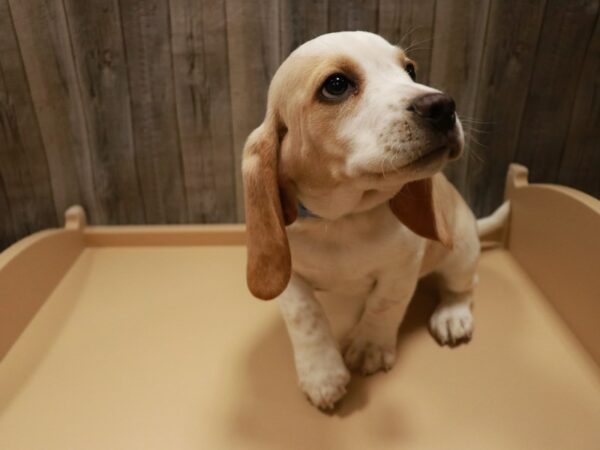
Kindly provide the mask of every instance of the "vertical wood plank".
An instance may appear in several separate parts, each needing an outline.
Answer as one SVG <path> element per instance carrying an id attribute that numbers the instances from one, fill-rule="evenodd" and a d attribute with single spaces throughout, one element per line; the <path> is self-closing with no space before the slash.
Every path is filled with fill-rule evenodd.
<path id="1" fill-rule="evenodd" d="M 598 12 L 599 0 L 565 0 L 549 2 L 546 9 L 538 49 L 523 116 L 515 160 L 529 167 L 531 181 L 553 182 L 557 180 L 562 150 L 566 141 L 573 105 L 587 45 L 592 35 Z"/>
<path id="2" fill-rule="evenodd" d="M 262 122 L 264 117 L 269 83 L 280 63 L 279 26 L 279 5 L 277 0 L 263 0 L 252 2 L 241 0 L 226 0 L 227 33 L 229 61 L 229 78 L 230 82 L 236 171 L 236 192 L 238 220 L 243 221 L 244 217 L 243 189 L 241 179 L 241 158 L 243 145 L 249 133 Z"/>
<path id="3" fill-rule="evenodd" d="M 433 30 L 435 15 L 435 0 L 408 0 L 399 2 L 395 0 L 380 0 L 379 4 L 378 33 L 393 44 L 398 45 L 405 49 L 410 58 L 417 62 L 417 81 L 428 85 L 433 44 Z"/>
<path id="4" fill-rule="evenodd" d="M 486 36 L 486 29 L 490 0 L 438 0 L 436 4 L 436 11 L 432 57 L 429 81 L 431 85 L 445 92 L 453 97 L 456 103 L 459 117 L 473 117 L 480 67 L 481 58 Z M 473 146 L 472 142 L 467 137 L 465 155 L 459 160 L 450 164 L 444 172 L 469 202 L 466 186 L 467 162 Z"/>
<path id="5" fill-rule="evenodd" d="M 600 198 L 600 15 L 596 20 L 595 30 L 588 46 L 581 76 L 579 80 L 566 143 L 560 163 L 558 180 L 561 184 L 565 184 L 585 191 Z"/>
<path id="6" fill-rule="evenodd" d="M 509 164 L 513 161 L 517 143 L 518 133 L 526 98 L 545 8 L 545 1 L 527 0 L 516 3 L 494 2 L 491 7 L 486 42 L 482 60 L 480 78 L 476 95 L 476 104 L 473 123 L 466 119 L 464 125 L 466 130 L 477 142 L 471 142 L 477 149 L 475 153 L 479 156 L 468 159 L 468 170 L 467 191 L 474 211 L 479 215 L 488 215 L 503 201 L 504 181 Z"/>
<path id="7" fill-rule="evenodd" d="M 237 214 L 236 207 L 236 168 L 233 150 L 231 99 L 229 85 L 226 10 L 224 0 L 210 1 L 170 0 L 172 44 L 176 100 L 178 112 L 180 137 L 190 220 L 194 222 L 235 222 Z"/>
<path id="8" fill-rule="evenodd" d="M 0 169 L 2 208 L 5 214 L 9 212 L 12 220 L 12 227 L 0 230 L 1 240 L 4 244 L 14 238 L 19 238 L 40 229 L 57 225 L 57 216 L 55 212 L 47 162 L 37 120 L 33 106 L 7 0 L 0 0 Z M 1 221 L 5 223 L 9 220 L 5 218 Z"/>
<path id="9" fill-rule="evenodd" d="M 328 32 L 328 2 L 325 0 L 313 0 L 300 2 L 293 0 L 280 0 L 280 38 L 281 60 L 285 59 L 293 50 L 307 41 Z"/>
<path id="10" fill-rule="evenodd" d="M 183 179 L 183 172 L 177 123 L 170 42 L 170 21 L 168 0 L 124 0 L 119 3 L 124 37 L 126 61 L 129 78 L 135 156 L 147 223 L 179 223 L 187 221 L 187 205 Z"/>
<path id="11" fill-rule="evenodd" d="M 90 153 L 75 69 L 62 0 L 9 0 L 20 47 L 48 161 L 57 215 L 61 218 L 66 209 L 73 204 L 82 204 L 92 223 L 103 223 L 108 213 L 102 210 L 95 200 Z"/>
<path id="12" fill-rule="evenodd" d="M 56 225 L 68 204 L 83 203 L 93 223 L 193 222 L 227 222 L 244 219 L 240 166 L 242 146 L 249 132 L 263 120 L 269 81 L 282 60 L 298 45 L 324 32 L 357 29 L 378 32 L 393 43 L 400 43 L 419 64 L 419 80 L 446 91 L 455 98 L 467 129 L 478 129 L 466 140 L 470 151 L 479 154 L 450 165 L 447 173 L 479 214 L 487 214 L 500 202 L 506 165 L 514 159 L 529 166 L 533 181 L 559 181 L 599 196 L 600 50 L 599 0 L 554 1 L 526 0 L 514 3 L 470 0 L 311 0 L 304 2 L 289 0 L 197 0 L 0 0 L 0 247 L 37 229 Z"/>
<path id="13" fill-rule="evenodd" d="M 145 223 L 144 207 L 137 172 L 133 142 L 129 88 L 118 0 L 64 0 L 82 101 L 83 114 L 88 132 L 96 198 L 102 210 L 107 212 L 106 223 Z"/>
<path id="14" fill-rule="evenodd" d="M 328 27 L 330 32 L 341 31 L 364 31 L 377 32 L 379 15 L 379 0 L 328 0 Z"/>
<path id="15" fill-rule="evenodd" d="M 17 238 L 13 225 L 13 219 L 11 210 L 3 180 L 1 170 L 0 172 L 0 252 L 18 239 Z"/>

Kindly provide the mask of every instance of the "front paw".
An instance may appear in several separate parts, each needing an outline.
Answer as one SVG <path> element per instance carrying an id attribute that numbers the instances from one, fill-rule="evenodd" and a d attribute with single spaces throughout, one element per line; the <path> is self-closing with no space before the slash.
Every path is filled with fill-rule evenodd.
<path id="1" fill-rule="evenodd" d="M 396 336 L 394 332 L 391 337 L 383 337 L 374 332 L 358 327 L 350 333 L 344 353 L 344 359 L 347 365 L 351 370 L 360 372 L 364 375 L 369 375 L 381 370 L 387 371 L 391 369 L 395 363 L 396 357 Z"/>
<path id="2" fill-rule="evenodd" d="M 332 409 L 335 405 L 346 393 L 346 386 L 350 380 L 350 374 L 345 365 L 338 351 L 332 349 L 327 351 L 317 352 L 313 352 L 297 355 L 296 360 L 297 369 L 300 387 L 307 396 L 311 403 L 321 409 Z"/>
<path id="3" fill-rule="evenodd" d="M 458 303 L 440 304 L 434 312 L 430 319 L 430 330 L 436 340 L 442 345 L 456 346 L 463 343 L 470 341 L 473 330 L 473 318 L 469 302 L 460 302 Z"/>

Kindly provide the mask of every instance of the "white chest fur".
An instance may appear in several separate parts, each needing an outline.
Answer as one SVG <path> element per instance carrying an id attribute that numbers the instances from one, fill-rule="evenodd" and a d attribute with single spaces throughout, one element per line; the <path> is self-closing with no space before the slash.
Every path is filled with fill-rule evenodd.
<path id="1" fill-rule="evenodd" d="M 319 219 L 308 219 L 302 220 L 288 228 L 288 233 L 292 255 L 293 270 L 307 281 L 317 290 L 363 295 L 369 292 L 380 277 L 391 271 L 400 271 L 408 265 L 420 264 L 425 250 L 425 240 L 417 237 L 407 228 L 400 224 L 390 211 L 386 204 L 372 210 L 331 221 Z"/>

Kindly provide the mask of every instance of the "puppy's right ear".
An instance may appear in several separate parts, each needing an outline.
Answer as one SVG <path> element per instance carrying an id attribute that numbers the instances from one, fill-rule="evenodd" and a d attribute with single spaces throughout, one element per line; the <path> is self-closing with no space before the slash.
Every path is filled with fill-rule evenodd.
<path id="1" fill-rule="evenodd" d="M 276 298 L 285 289 L 291 276 L 291 255 L 284 225 L 293 223 L 297 216 L 297 208 L 294 193 L 280 182 L 278 166 L 280 139 L 280 127 L 277 120 L 272 114 L 268 114 L 263 124 L 253 131 L 247 139 L 244 149 L 242 166 L 245 202 L 248 259 L 247 264 L 247 283 L 250 291 L 255 297 L 265 300 Z"/>
<path id="2" fill-rule="evenodd" d="M 452 226 L 454 206 L 450 184 L 442 174 L 437 174 L 432 177 L 414 181 L 408 183 L 390 200 L 389 205 L 395 216 L 410 229 L 415 233 L 423 237 L 441 242 L 445 246 L 451 250 L 453 246 Z"/>

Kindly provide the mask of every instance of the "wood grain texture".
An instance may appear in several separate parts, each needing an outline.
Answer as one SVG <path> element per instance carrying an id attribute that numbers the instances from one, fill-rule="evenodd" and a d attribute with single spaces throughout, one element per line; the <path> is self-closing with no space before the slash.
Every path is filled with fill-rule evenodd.
<path id="1" fill-rule="evenodd" d="M 1 171 L 0 172 L 0 251 L 7 247 L 18 239 L 18 237 L 15 232 L 13 224 L 13 220 L 9 202 Z"/>
<path id="2" fill-rule="evenodd" d="M 264 118 L 269 82 L 281 62 L 300 44 L 323 33 L 344 30 L 370 30 L 405 48 L 418 65 L 418 81 L 435 86 L 453 96 L 467 133 L 467 153 L 445 170 L 479 216 L 489 213 L 501 202 L 506 166 L 516 160 L 530 167 L 532 181 L 560 182 L 600 196 L 600 59 L 599 0 L 523 0 L 515 3 L 492 0 L 256 0 L 0 0 L 0 249 L 29 232 L 61 223 L 64 209 L 72 203 L 82 203 L 92 224 L 244 221 L 241 158 L 245 138 Z"/>
<path id="3" fill-rule="evenodd" d="M 433 32 L 435 16 L 435 0 L 409 0 L 400 2 L 395 0 L 380 0 L 379 5 L 378 33 L 393 44 L 398 45 L 405 49 L 409 57 L 417 63 L 417 81 L 426 85 L 429 81 L 433 42 Z"/>
<path id="4" fill-rule="evenodd" d="M 244 142 L 251 131 L 261 123 L 264 117 L 269 82 L 281 62 L 279 43 L 279 2 L 275 0 L 262 0 L 255 2 L 249 2 L 242 0 L 226 0 L 227 33 L 229 64 L 229 79 L 231 95 L 233 135 L 236 169 L 236 200 L 238 221 L 243 221 L 244 216 L 243 189 L 241 179 L 241 158 Z"/>
<path id="5" fill-rule="evenodd" d="M 504 181 L 509 164 L 513 161 L 516 150 L 518 134 L 527 95 L 528 85 L 533 69 L 533 65 L 545 8 L 545 1 L 529 0 L 515 3 L 511 2 L 492 2 L 487 29 L 486 45 L 483 53 L 477 91 L 475 93 L 475 109 L 471 115 L 474 119 L 465 121 L 463 125 L 467 133 L 471 136 L 472 156 L 467 161 L 467 184 L 466 189 L 472 207 L 479 216 L 491 213 L 502 201 L 504 189 Z"/>
<path id="6" fill-rule="evenodd" d="M 456 103 L 459 117 L 473 118 L 474 113 L 476 96 L 483 49 L 485 44 L 486 28 L 489 10 L 490 0 L 441 0 L 436 3 L 435 27 L 429 83 L 433 86 L 452 96 Z M 465 140 L 466 150 L 462 158 L 448 166 L 445 173 L 463 195 L 470 202 L 469 194 L 466 187 L 468 161 L 471 153 L 477 151 L 468 135 Z"/>
<path id="7" fill-rule="evenodd" d="M 0 240 L 4 244 L 46 227 L 57 226 L 58 220 L 54 207 L 54 202 L 47 162 L 37 120 L 30 93 L 25 71 L 22 62 L 8 3 L 6 0 L 0 0 L 0 211 L 5 216 L 0 222 L 3 227 Z"/>
<path id="8" fill-rule="evenodd" d="M 101 210 L 106 212 L 104 223 L 112 224 L 142 223 L 146 222 L 143 200 L 137 171 L 131 120 L 130 95 L 119 8 L 117 0 L 64 0 L 82 103 L 93 169 L 95 196 Z"/>
<path id="9" fill-rule="evenodd" d="M 379 16 L 379 0 L 328 0 L 328 24 L 329 32 L 342 31 L 354 31 L 358 30 L 363 31 L 377 32 Z"/>
<path id="10" fill-rule="evenodd" d="M 179 120 L 179 132 L 190 221 L 203 223 L 236 222 L 236 170 L 232 131 L 232 114 L 229 81 L 225 0 L 212 1 L 170 0 L 172 45 L 176 100 Z"/>
<path id="11" fill-rule="evenodd" d="M 578 82 L 578 86 L 570 122 L 570 127 L 559 165 L 558 181 L 565 184 L 587 192 L 600 198 L 600 14 L 597 19 L 594 32 L 588 45 L 581 75 Z"/>
<path id="12" fill-rule="evenodd" d="M 68 207 L 75 204 L 81 204 L 85 209 L 90 220 L 94 223 L 104 221 L 109 212 L 101 209 L 102 205 L 96 202 L 94 191 L 91 159 L 87 132 L 85 124 L 70 40 L 64 8 L 61 0 L 33 0 L 29 1 L 9 0 L 33 102 L 38 119 L 50 173 L 57 217 L 61 217 Z"/>
<path id="13" fill-rule="evenodd" d="M 293 0 L 280 0 L 280 42 L 281 60 L 285 59 L 292 51 L 305 42 L 328 32 L 328 5 L 327 1 L 317 0 L 312 0 L 300 2 Z"/>
<path id="14" fill-rule="evenodd" d="M 598 12 L 599 0 L 550 1 L 549 2 L 546 9 L 541 35 L 520 129 L 519 139 L 515 159 L 529 168 L 530 180 L 534 182 L 557 180 L 562 149 L 566 141 L 577 88 L 588 43 L 592 35 Z"/>
<path id="15" fill-rule="evenodd" d="M 187 223 L 187 203 L 183 180 L 183 173 L 176 112 L 170 39 L 170 21 L 168 0 L 121 0 L 120 11 L 125 47 L 126 65 L 128 73 L 131 103 L 132 124 L 136 163 L 142 197 L 144 202 L 145 216 L 146 221 L 152 223 Z"/>

